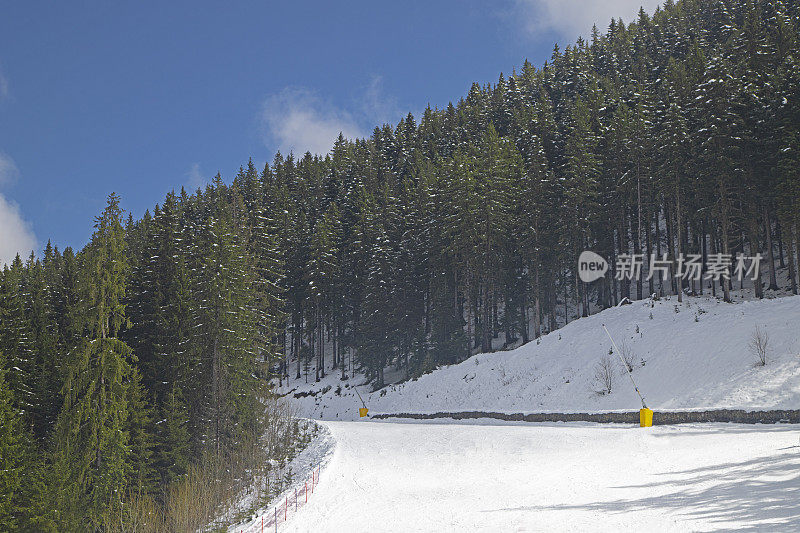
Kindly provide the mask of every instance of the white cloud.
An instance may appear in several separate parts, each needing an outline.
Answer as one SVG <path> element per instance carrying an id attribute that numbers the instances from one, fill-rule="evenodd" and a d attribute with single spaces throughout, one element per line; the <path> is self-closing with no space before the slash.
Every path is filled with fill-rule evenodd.
<path id="1" fill-rule="evenodd" d="M 0 186 L 13 183 L 17 178 L 19 174 L 19 171 L 13 159 L 0 151 Z"/>
<path id="2" fill-rule="evenodd" d="M 187 179 L 187 185 L 188 191 L 186 192 L 192 193 L 198 189 L 204 187 L 202 186 L 208 182 L 203 176 L 201 172 L 199 163 L 193 163 L 189 171 L 184 174 Z"/>
<path id="3" fill-rule="evenodd" d="M 18 205 L 12 201 L 8 200 L 0 193 L 0 269 L 4 263 L 10 263 L 18 252 L 25 259 L 31 251 L 37 249 L 37 241 L 30 224 L 23 218 Z"/>
<path id="4" fill-rule="evenodd" d="M 4 263 L 10 263 L 18 252 L 24 259 L 37 247 L 37 240 L 29 222 L 24 219 L 18 205 L 0 193 L 0 269 Z M 0 151 L 0 186 L 12 184 L 18 178 L 19 171 L 13 159 Z"/>
<path id="5" fill-rule="evenodd" d="M 396 98 L 386 95 L 383 86 L 383 77 L 378 75 L 373 75 L 366 87 L 361 102 L 361 109 L 366 121 L 369 121 L 372 128 L 387 123 L 394 125 L 405 114 L 398 104 Z"/>
<path id="6" fill-rule="evenodd" d="M 347 108 L 337 106 L 314 91 L 304 87 L 288 87 L 264 100 L 259 117 L 264 143 L 269 149 L 278 149 L 285 155 L 292 150 L 297 156 L 308 151 L 317 154 L 325 154 L 329 152 L 340 132 L 350 139 L 369 136 L 375 127 L 387 123 L 394 125 L 406 114 L 394 97 L 386 94 L 382 76 L 373 75 L 367 84 L 360 89 Z"/>
<path id="7" fill-rule="evenodd" d="M 622 18 L 626 23 L 636 19 L 641 6 L 651 16 L 656 7 L 662 4 L 664 0 L 517 0 L 514 14 L 523 25 L 525 30 L 532 34 L 549 30 L 553 31 L 572 42 L 580 35 L 586 38 L 590 36 L 592 25 L 596 24 L 601 33 L 605 33 L 611 18 Z"/>
<path id="8" fill-rule="evenodd" d="M 364 132 L 353 114 L 337 107 L 321 98 L 317 93 L 302 87 L 287 87 L 280 93 L 267 97 L 262 106 L 260 117 L 264 132 L 264 141 L 267 146 L 278 149 L 285 155 L 291 151 L 298 155 L 309 151 L 316 154 L 327 154 L 341 131 L 347 138 L 364 137 Z"/>
<path id="9" fill-rule="evenodd" d="M 0 68 L 0 101 L 8 97 L 9 93 L 9 85 L 7 79 Z"/>

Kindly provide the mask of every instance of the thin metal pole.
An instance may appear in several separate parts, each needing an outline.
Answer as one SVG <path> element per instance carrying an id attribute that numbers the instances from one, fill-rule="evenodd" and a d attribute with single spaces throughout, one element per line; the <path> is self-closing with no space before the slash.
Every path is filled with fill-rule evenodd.
<path id="1" fill-rule="evenodd" d="M 621 353 L 605 325 L 603 324 L 602 326 L 611 341 L 614 348 L 623 364 L 636 391 L 639 396 L 642 403 L 642 408 L 647 409 L 645 401 L 633 377 L 629 367 L 623 358 Z"/>
<path id="2" fill-rule="evenodd" d="M 354 384 L 353 388 L 356 392 L 358 396 L 361 401 L 364 408 L 366 408 L 366 405 L 363 399 L 358 391 L 356 386 Z"/>

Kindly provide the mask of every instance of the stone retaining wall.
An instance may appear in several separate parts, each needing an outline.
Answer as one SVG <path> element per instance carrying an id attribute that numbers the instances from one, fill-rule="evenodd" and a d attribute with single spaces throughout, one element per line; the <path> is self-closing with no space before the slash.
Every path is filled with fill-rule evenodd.
<path id="1" fill-rule="evenodd" d="M 457 420 L 487 418 L 509 421 L 540 422 L 571 422 L 622 423 L 639 424 L 639 412 L 573 413 L 507 413 L 472 411 L 459 412 L 413 413 L 378 413 L 370 416 L 376 419 L 403 418 L 424 420 L 446 418 Z M 687 423 L 699 423 L 722 422 L 753 424 L 758 423 L 766 424 L 773 423 L 800 423 L 800 410 L 779 410 L 753 411 L 725 409 L 701 411 L 654 411 L 653 425 L 665 425 Z"/>

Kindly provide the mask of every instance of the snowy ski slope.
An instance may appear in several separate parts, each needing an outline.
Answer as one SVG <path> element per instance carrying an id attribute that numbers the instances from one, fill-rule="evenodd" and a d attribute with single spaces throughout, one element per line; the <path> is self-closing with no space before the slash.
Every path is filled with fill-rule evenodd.
<path id="1" fill-rule="evenodd" d="M 358 388 L 371 412 L 424 412 L 476 410 L 506 412 L 636 410 L 641 405 L 615 353 L 612 359 L 616 373 L 611 394 L 599 394 L 600 387 L 595 383 L 595 367 L 612 346 L 601 326 L 605 323 L 618 345 L 627 344 L 635 355 L 634 376 L 650 407 L 657 409 L 685 409 L 721 407 L 753 409 L 800 409 L 800 297 L 796 296 L 726 304 L 712 297 L 686 297 L 681 305 L 674 296 L 655 301 L 639 301 L 583 318 L 515 350 L 476 355 L 457 365 L 442 367 L 413 381 L 389 386 L 371 394 L 367 385 Z M 360 378 L 341 382 L 336 371 L 317 384 L 293 379 L 280 390 L 293 399 L 303 415 L 324 420 L 354 420 L 360 403 L 351 385 L 364 383 Z M 767 366 L 758 368 L 748 345 L 756 325 L 763 327 L 769 337 Z M 305 397 L 294 398 L 297 393 L 310 393 Z"/>
<path id="2" fill-rule="evenodd" d="M 326 422 L 337 444 L 329 464 L 323 470 L 313 500 L 277 527 L 280 532 L 380 532 L 619 531 L 800 530 L 800 450 L 796 426 L 747 426 L 720 424 L 643 428 L 618 425 L 565 424 L 482 425 L 361 422 Z"/>

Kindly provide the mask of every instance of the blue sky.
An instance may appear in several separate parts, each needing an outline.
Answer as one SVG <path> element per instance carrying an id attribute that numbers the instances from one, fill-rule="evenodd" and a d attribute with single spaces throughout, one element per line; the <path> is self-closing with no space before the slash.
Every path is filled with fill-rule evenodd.
<path id="1" fill-rule="evenodd" d="M 527 59 L 539 66 L 549 56 L 555 41 L 562 46 L 587 33 L 596 19 L 603 30 L 612 16 L 632 20 L 642 3 L 651 13 L 657 0 L 568 0 L 360 2 L 129 2 L 16 2 L 0 0 L 0 265 L 18 251 L 40 250 L 49 238 L 59 246 L 83 247 L 91 233 L 93 217 L 103 209 L 106 196 L 113 190 L 122 196 L 123 207 L 139 217 L 174 188 L 199 186 L 219 171 L 227 182 L 250 156 L 261 166 L 278 150 L 326 152 L 340 129 L 349 137 L 367 135 L 377 123 L 394 122 L 410 111 L 416 115 L 428 105 L 442 107 L 466 94 L 471 82 L 490 83 Z"/>

